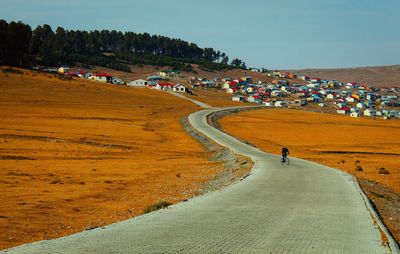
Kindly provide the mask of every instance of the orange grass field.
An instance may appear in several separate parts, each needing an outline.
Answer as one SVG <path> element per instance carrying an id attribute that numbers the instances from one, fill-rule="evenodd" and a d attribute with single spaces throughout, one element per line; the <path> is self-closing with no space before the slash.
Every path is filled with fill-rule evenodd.
<path id="1" fill-rule="evenodd" d="M 0 73 L 0 189 L 1 195 L 0 218 L 0 249 L 6 248 L 33 241 L 52 238 L 104 225 L 141 214 L 146 207 L 160 201 L 174 203 L 191 197 L 199 193 L 206 182 L 216 176 L 223 168 L 221 164 L 207 160 L 209 155 L 204 148 L 186 133 L 180 123 L 181 118 L 200 109 L 192 103 L 160 91 L 131 88 L 80 80 L 63 81 L 52 75 L 33 73 L 24 69 L 24 75 Z"/>
<path id="2" fill-rule="evenodd" d="M 400 122 L 396 120 L 389 121 L 360 118 L 352 118 L 344 116 L 309 112 L 299 110 L 281 109 L 268 109 L 244 112 L 225 117 L 220 120 L 221 125 L 226 132 L 246 140 L 267 152 L 279 154 L 282 146 L 287 146 L 290 151 L 290 156 L 302 158 L 344 170 L 354 175 L 370 179 L 385 184 L 400 193 Z M 379 174 L 379 168 L 384 167 L 390 174 Z M 356 171 L 357 164 L 363 168 L 362 172 Z M 361 162 L 356 163 L 357 159 Z"/>
<path id="3" fill-rule="evenodd" d="M 363 188 L 368 188 L 367 194 L 376 204 L 383 219 L 397 239 L 400 239 L 399 225 L 400 217 L 399 195 L 400 191 L 400 122 L 396 120 L 376 120 L 364 118 L 351 118 L 347 116 L 309 112 L 300 110 L 280 109 L 265 109 L 261 110 L 249 111 L 224 117 L 219 121 L 224 131 L 249 142 L 267 152 L 279 154 L 282 146 L 287 146 L 290 151 L 290 156 L 306 159 L 346 171 L 361 179 L 368 179 L 378 183 L 391 190 L 390 195 L 378 193 L 378 189 L 370 191 L 371 187 L 378 188 L 377 184 L 367 185 L 363 182 L 360 182 Z M 382 174 L 382 168 L 388 173 Z"/>

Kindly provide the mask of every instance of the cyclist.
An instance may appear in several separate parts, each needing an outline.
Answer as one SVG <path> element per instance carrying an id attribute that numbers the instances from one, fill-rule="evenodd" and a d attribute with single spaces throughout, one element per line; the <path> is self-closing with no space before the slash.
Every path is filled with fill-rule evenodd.
<path id="1" fill-rule="evenodd" d="M 286 159 L 289 153 L 289 151 L 287 147 L 282 147 L 282 152 L 281 150 L 282 156 L 282 162 L 286 162 Z"/>

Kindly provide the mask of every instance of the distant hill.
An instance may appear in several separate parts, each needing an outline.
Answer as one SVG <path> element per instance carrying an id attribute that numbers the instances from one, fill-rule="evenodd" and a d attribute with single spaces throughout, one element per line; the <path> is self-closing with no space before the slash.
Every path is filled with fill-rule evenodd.
<path id="1" fill-rule="evenodd" d="M 392 66 L 363 67 L 353 68 L 325 69 L 314 69 L 292 70 L 293 72 L 309 76 L 314 77 L 329 79 L 335 79 L 342 82 L 359 82 L 366 85 L 372 85 L 376 87 L 385 87 L 400 86 L 400 65 L 394 65 Z"/>

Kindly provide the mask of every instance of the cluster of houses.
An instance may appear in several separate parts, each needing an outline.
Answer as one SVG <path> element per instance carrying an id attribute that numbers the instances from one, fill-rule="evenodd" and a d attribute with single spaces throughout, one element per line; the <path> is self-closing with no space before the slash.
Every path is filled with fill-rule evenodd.
<path id="1" fill-rule="evenodd" d="M 164 70 L 160 71 L 157 75 L 148 76 L 147 79 L 141 79 L 133 80 L 127 83 L 116 77 L 108 73 L 93 73 L 87 72 L 80 70 L 72 70 L 67 67 L 61 67 L 57 69 L 57 73 L 73 77 L 78 77 L 94 81 L 119 85 L 126 85 L 130 87 L 141 88 L 148 88 L 165 91 L 184 92 L 190 92 L 184 85 L 180 84 L 174 84 L 167 81 L 171 78 L 176 78 L 180 77 L 180 73 L 178 71 L 170 70 Z"/>
<path id="2" fill-rule="evenodd" d="M 257 103 L 269 107 L 316 107 L 327 112 L 334 112 L 355 117 L 365 116 L 374 118 L 379 117 L 386 119 L 400 118 L 400 87 L 384 88 L 377 88 L 370 86 L 362 85 L 356 82 L 348 83 L 305 76 L 288 72 L 274 71 L 264 69 L 250 68 L 251 72 L 263 73 L 270 78 L 271 82 L 253 82 L 252 76 L 245 76 L 237 79 L 229 78 L 215 78 L 211 80 L 203 78 L 193 77 L 190 80 L 192 88 L 204 87 L 221 89 L 232 96 L 232 101 L 248 102 Z M 66 67 L 61 67 L 50 71 L 70 76 L 83 78 L 95 81 L 138 88 L 147 88 L 165 91 L 184 92 L 192 94 L 192 90 L 181 84 L 173 84 L 168 80 L 182 78 L 178 71 L 170 70 L 163 70 L 154 75 L 148 76 L 147 79 L 139 79 L 130 81 L 126 83 L 119 78 L 107 73 L 92 73 L 79 70 L 72 70 Z"/>
<path id="3" fill-rule="evenodd" d="M 358 117 L 362 116 L 387 119 L 400 118 L 400 87 L 384 88 L 375 88 L 371 86 L 362 85 L 356 82 L 348 83 L 344 83 L 334 80 L 329 80 L 299 75 L 292 73 L 276 71 L 266 71 L 266 75 L 273 78 L 271 82 L 266 83 L 260 82 L 255 83 L 249 75 L 238 79 L 223 78 L 220 88 L 227 93 L 232 94 L 232 100 L 237 101 L 257 103 L 269 107 L 317 107 L 327 112 L 334 112 L 354 117 Z M 203 80 L 202 84 L 207 84 L 211 81 Z"/>

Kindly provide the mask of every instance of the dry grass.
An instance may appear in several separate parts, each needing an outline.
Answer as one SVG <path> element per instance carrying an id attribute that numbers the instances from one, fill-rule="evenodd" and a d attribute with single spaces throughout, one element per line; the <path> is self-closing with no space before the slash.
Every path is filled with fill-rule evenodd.
<path id="1" fill-rule="evenodd" d="M 303 158 L 344 170 L 352 174 L 382 183 L 390 187 L 395 191 L 400 192 L 400 137 L 399 120 L 388 121 L 360 118 L 356 119 L 345 116 L 284 109 L 267 109 L 263 110 L 244 112 L 237 115 L 233 115 L 223 118 L 220 122 L 224 130 L 236 136 L 246 140 L 268 152 L 279 154 L 281 146 L 285 145 L 290 148 L 291 156 Z M 391 175 L 379 173 L 378 169 L 384 167 Z M 362 167 L 363 171 L 356 170 L 355 163 Z"/>
<path id="2" fill-rule="evenodd" d="M 49 74 L 36 74 L 25 70 L 23 75 L 0 73 L 0 188 L 2 204 L 0 208 L 0 249 L 32 241 L 57 237 L 117 221 L 138 215 L 149 205 L 162 201 L 173 203 L 196 195 L 206 182 L 216 176 L 223 169 L 219 163 L 211 162 L 207 159 L 209 155 L 202 146 L 186 134 L 180 124 L 180 118 L 199 109 L 194 104 L 163 92 L 154 91 L 146 89 L 135 89 L 85 81 L 62 81 Z"/>
<path id="3" fill-rule="evenodd" d="M 400 78 L 400 65 L 395 65 L 393 66 L 388 66 L 366 67 L 352 68 L 330 69 L 313 69 L 299 70 L 294 72 L 302 73 L 309 76 L 330 79 L 334 79 L 338 80 L 342 82 L 352 82 L 356 81 L 366 85 L 372 85 L 376 87 L 385 87 L 398 86 Z"/>

